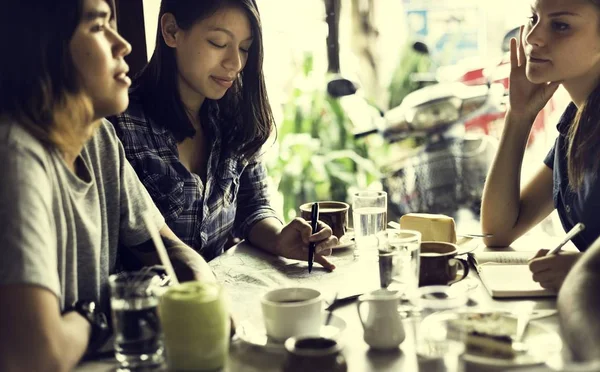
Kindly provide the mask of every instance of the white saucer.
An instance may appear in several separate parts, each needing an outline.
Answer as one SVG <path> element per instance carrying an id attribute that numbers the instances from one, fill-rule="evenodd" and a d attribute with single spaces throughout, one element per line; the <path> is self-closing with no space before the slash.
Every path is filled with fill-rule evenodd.
<path id="1" fill-rule="evenodd" d="M 457 240 L 458 251 L 457 255 L 463 255 L 469 253 L 470 253 L 483 246 L 485 246 L 483 242 L 480 238 L 466 238 L 462 237 Z"/>
<path id="2" fill-rule="evenodd" d="M 253 324 L 249 319 L 236 326 L 236 336 L 244 342 L 252 345 L 261 347 L 269 351 L 278 352 L 284 352 L 284 341 L 275 340 L 267 336 L 263 324 Z M 346 322 L 341 318 L 335 315 L 332 315 L 329 325 L 324 325 L 328 313 L 323 313 L 323 324 L 319 336 L 333 339 L 337 339 L 346 327 Z"/>

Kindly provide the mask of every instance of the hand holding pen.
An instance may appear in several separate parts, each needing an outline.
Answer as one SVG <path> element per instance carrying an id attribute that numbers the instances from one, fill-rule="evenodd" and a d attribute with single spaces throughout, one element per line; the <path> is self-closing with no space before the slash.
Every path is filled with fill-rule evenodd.
<path id="1" fill-rule="evenodd" d="M 262 238 L 265 245 L 269 244 L 268 250 L 277 255 L 286 258 L 303 261 L 311 261 L 313 265 L 318 264 L 328 271 L 335 270 L 335 265 L 329 261 L 328 257 L 331 253 L 331 248 L 338 246 L 338 239 L 332 232 L 331 228 L 324 222 L 319 220 L 320 215 L 318 210 L 315 210 L 314 217 L 309 216 L 295 218 L 287 224 L 276 234 L 273 240 L 268 234 L 260 233 L 251 241 L 260 247 L 259 242 Z M 274 230 L 278 228 L 278 222 L 271 219 L 271 226 Z M 311 212 L 312 203 L 309 203 L 307 211 Z M 311 244 L 314 249 L 309 253 Z"/>
<path id="2" fill-rule="evenodd" d="M 563 240 L 556 247 L 551 250 L 547 252 L 546 256 L 550 256 L 558 253 L 566 243 L 567 243 L 586 228 L 584 224 L 580 222 L 575 225 L 567 234 Z"/>
<path id="3" fill-rule="evenodd" d="M 583 253 L 570 251 L 558 254 L 564 245 L 579 233 L 584 230 L 585 226 L 581 223 L 578 223 L 569 231 L 563 240 L 551 250 L 542 249 L 529 262 L 529 268 L 532 274 L 533 280 L 539 283 L 544 288 L 558 291 L 562 285 L 565 278 L 582 254 Z"/>
<path id="4" fill-rule="evenodd" d="M 315 234 L 318 228 L 319 208 L 318 202 L 314 202 L 312 206 L 311 211 L 311 223 L 312 233 Z M 316 243 L 312 242 L 309 244 L 308 257 L 308 268 L 309 274 L 312 270 Z"/>

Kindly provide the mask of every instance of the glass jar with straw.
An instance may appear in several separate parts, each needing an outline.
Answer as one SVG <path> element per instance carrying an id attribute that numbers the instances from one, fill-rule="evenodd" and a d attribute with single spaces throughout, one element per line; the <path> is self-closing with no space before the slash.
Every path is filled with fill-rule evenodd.
<path id="1" fill-rule="evenodd" d="M 229 349 L 230 327 L 229 305 L 226 300 L 223 287 L 219 283 L 212 281 L 201 282 L 197 281 L 179 283 L 157 229 L 152 227 L 151 219 L 145 214 L 144 219 L 149 230 L 161 260 L 172 280 L 173 284 L 162 294 L 159 304 L 159 311 L 164 337 L 168 365 L 170 369 L 184 371 L 202 371 L 215 370 L 223 367 L 226 363 Z"/>

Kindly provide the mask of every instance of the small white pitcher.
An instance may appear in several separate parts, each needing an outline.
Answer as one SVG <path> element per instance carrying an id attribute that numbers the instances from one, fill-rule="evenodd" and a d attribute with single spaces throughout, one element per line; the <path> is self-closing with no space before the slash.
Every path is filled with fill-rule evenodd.
<path id="1" fill-rule="evenodd" d="M 359 318 L 364 330 L 364 340 L 372 349 L 393 349 L 398 347 L 405 339 L 405 332 L 398 309 L 401 293 L 384 289 L 380 289 L 363 295 L 358 298 L 357 307 Z M 366 319 L 363 317 L 362 310 L 366 302 L 368 305 L 368 313 Z"/>

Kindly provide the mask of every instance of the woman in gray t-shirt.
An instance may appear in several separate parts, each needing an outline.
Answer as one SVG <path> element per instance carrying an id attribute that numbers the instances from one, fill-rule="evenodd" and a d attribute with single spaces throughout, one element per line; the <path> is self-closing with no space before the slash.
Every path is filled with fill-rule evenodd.
<path id="1" fill-rule="evenodd" d="M 89 345 L 97 346 L 100 335 L 95 316 L 85 317 L 78 311 L 69 311 L 73 302 L 94 301 L 103 312 L 108 309 L 107 277 L 115 270 L 119 254 L 118 246 L 128 250 L 145 264 L 159 263 L 141 217 L 142 212 L 149 211 L 158 227 L 181 279 L 214 279 L 205 261 L 171 232 L 127 161 L 113 128 L 103 117 L 119 113 L 127 107 L 129 80 L 124 58 L 132 48 L 115 30 L 111 2 L 104 0 L 75 0 L 63 1 L 31 0 L 4 3 L 0 16 L 0 45 L 11 54 L 0 58 L 0 156 L 2 167 L 0 186 L 0 235 L 2 240 L 0 266 L 0 370 L 70 370 L 84 354 Z"/>

